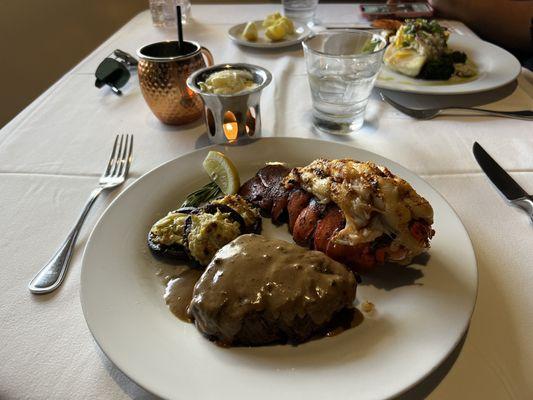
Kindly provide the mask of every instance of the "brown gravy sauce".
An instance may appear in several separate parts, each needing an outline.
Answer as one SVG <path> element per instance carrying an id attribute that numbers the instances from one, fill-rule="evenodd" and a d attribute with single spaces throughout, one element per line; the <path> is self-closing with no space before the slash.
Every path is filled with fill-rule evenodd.
<path id="1" fill-rule="evenodd" d="M 182 321 L 190 323 L 193 322 L 188 314 L 188 308 L 192 300 L 194 287 L 202 275 L 204 271 L 192 268 L 184 265 L 180 266 L 160 265 L 156 274 L 161 278 L 166 287 L 164 295 L 164 299 L 171 312 Z M 325 337 L 335 336 L 362 323 L 364 319 L 363 314 L 356 308 L 345 308 L 336 314 L 326 326 L 314 335 L 308 340 L 316 340 Z M 246 251 L 259 254 L 245 254 L 245 258 L 250 261 L 258 267 L 263 268 L 274 261 L 264 256 L 265 250 L 264 243 L 256 243 L 250 244 L 248 241 L 248 247 Z M 305 263 L 307 255 L 307 250 L 298 247 L 298 254 L 300 263 Z M 289 273 L 284 278 L 292 281 L 293 271 L 289 270 L 284 273 Z M 238 279 L 246 282 L 246 274 L 245 274 Z M 287 248 L 282 248 L 281 253 L 286 256 Z M 257 287 L 252 289 L 261 292 L 261 288 Z M 224 347 L 228 347 L 221 343 L 214 342 Z M 248 282 L 249 286 L 254 286 L 252 282 Z M 298 289 L 293 286 L 291 291 Z"/>
<path id="2" fill-rule="evenodd" d="M 187 313 L 187 310 L 192 298 L 193 290 L 196 283 L 202 274 L 203 271 L 190 268 L 187 268 L 180 273 L 175 277 L 169 280 L 167 284 L 164 296 L 165 301 L 172 313 L 181 320 L 185 322 L 192 322 Z"/>
<path id="3" fill-rule="evenodd" d="M 355 327 L 361 324 L 364 320 L 364 315 L 359 309 L 355 308 L 345 309 L 336 315 L 328 325 L 324 332 L 311 339 L 314 340 L 319 339 L 323 337 L 330 337 L 338 335 L 347 330 Z"/>

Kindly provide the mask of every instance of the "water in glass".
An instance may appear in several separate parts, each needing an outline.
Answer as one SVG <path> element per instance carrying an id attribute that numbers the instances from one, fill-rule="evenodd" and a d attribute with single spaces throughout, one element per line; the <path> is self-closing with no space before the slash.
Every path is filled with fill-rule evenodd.
<path id="1" fill-rule="evenodd" d="M 150 0 L 149 4 L 152 17 L 152 21 L 154 26 L 160 27 L 164 26 L 165 22 L 165 9 L 167 1 L 165 0 Z"/>
<path id="2" fill-rule="evenodd" d="M 150 9 L 152 17 L 153 25 L 159 27 L 165 27 L 174 28 L 176 25 L 176 5 L 181 5 L 182 21 L 184 23 L 188 22 L 190 15 L 191 5 L 190 0 L 150 0 Z"/>
<path id="3" fill-rule="evenodd" d="M 325 66 L 323 61 L 317 60 L 308 69 L 308 74 L 316 120 L 319 129 L 328 130 L 339 130 L 358 130 L 363 122 L 364 111 L 376 78 L 376 73 L 380 66 L 380 61 L 367 61 L 344 63 L 334 59 Z M 334 122 L 329 120 L 334 117 Z"/>
<path id="4" fill-rule="evenodd" d="M 316 9 L 318 4 L 318 0 L 283 0 L 282 2 L 284 11 L 284 15 L 292 19 L 306 23 L 310 23 L 313 22 Z"/>
<path id="5" fill-rule="evenodd" d="M 305 40 L 304 45 L 307 66 L 307 70 L 313 104 L 313 116 L 314 124 L 319 130 L 336 134 L 346 134 L 358 130 L 363 125 L 366 106 L 381 65 L 382 49 L 385 44 L 384 40 L 376 35 L 367 32 L 351 30 L 321 32 Z M 378 46 L 374 51 L 373 46 Z"/>

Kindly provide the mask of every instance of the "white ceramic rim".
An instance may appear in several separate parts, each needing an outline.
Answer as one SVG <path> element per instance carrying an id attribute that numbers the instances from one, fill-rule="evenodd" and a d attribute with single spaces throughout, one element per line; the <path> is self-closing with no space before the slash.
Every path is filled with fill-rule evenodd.
<path id="1" fill-rule="evenodd" d="M 487 71 L 480 71 L 481 76 L 475 80 L 454 84 L 435 84 L 437 85 L 425 84 L 417 85 L 409 83 L 411 81 L 424 83 L 423 81 L 403 76 L 390 70 L 388 73 L 406 82 L 405 83 L 380 80 L 379 74 L 375 84 L 376 88 L 410 93 L 444 95 L 451 95 L 477 93 L 496 89 L 506 85 L 514 81 L 519 75 L 521 71 L 521 65 L 514 55 L 502 48 L 491 43 L 482 40 L 476 37 L 471 37 L 452 33 L 449 39 L 453 39 L 450 47 L 454 50 L 458 50 L 465 51 L 469 56 L 469 50 L 479 51 L 485 54 L 494 53 L 488 58 L 482 60 L 492 62 L 503 71 L 505 71 L 505 75 L 494 78 L 491 73 L 492 68 Z M 474 57 L 474 63 L 479 63 L 479 59 Z"/>
<path id="2" fill-rule="evenodd" d="M 265 43 L 248 41 L 241 38 L 239 34 L 234 34 L 235 31 L 242 31 L 247 23 L 238 24 L 233 26 L 228 29 L 228 35 L 232 41 L 240 45 L 256 48 L 267 49 L 271 49 L 288 47 L 296 45 L 300 43 L 313 32 L 311 30 L 308 26 L 297 21 L 293 21 L 296 29 L 303 29 L 303 33 L 296 38 L 289 40 L 284 40 L 275 42 L 271 42 Z M 255 23 L 261 23 L 263 20 L 252 21 Z"/>
<path id="3" fill-rule="evenodd" d="M 88 306 L 85 291 L 84 278 L 88 271 L 88 254 L 97 235 L 98 229 L 103 223 L 112 208 L 120 206 L 120 202 L 136 187 L 142 184 L 144 178 L 169 165 L 194 153 L 206 152 L 214 148 L 223 150 L 224 146 L 215 145 L 191 152 L 164 163 L 145 174 L 132 184 L 113 201 L 99 219 L 91 234 L 83 255 L 82 266 L 82 275 L 80 293 L 82 307 L 89 329 L 98 345 L 115 365 L 139 385 L 154 394 L 164 395 L 158 388 L 145 381 L 145 376 L 133 373 L 125 360 L 117 357 L 112 348 L 108 347 L 103 337 L 90 326 L 92 322 L 88 316 Z M 428 369 L 415 380 L 403 386 L 401 390 L 382 398 L 390 398 L 398 395 L 410 389 L 426 377 L 442 363 L 460 342 L 469 325 L 470 319 L 474 309 L 478 286 L 477 265 L 473 248 L 467 232 L 454 210 L 442 196 L 430 185 L 411 171 L 392 161 L 373 153 L 352 147 L 353 151 L 364 153 L 380 164 L 386 164 L 390 169 L 403 171 L 403 176 L 409 175 L 414 179 L 418 180 L 426 185 L 428 190 L 433 192 L 456 218 L 462 228 L 467 240 L 464 245 L 469 248 L 469 257 L 474 261 L 471 267 L 475 273 L 475 289 L 470 300 L 470 306 L 465 310 L 468 317 L 463 320 L 460 327 L 460 334 L 455 337 L 453 343 L 442 356 L 435 360 L 432 368 Z M 343 144 L 319 140 L 296 138 L 264 138 L 256 141 L 270 142 L 274 144 L 278 141 L 292 141 L 294 145 L 310 141 L 319 146 L 342 146 L 347 148 L 351 147 Z"/>

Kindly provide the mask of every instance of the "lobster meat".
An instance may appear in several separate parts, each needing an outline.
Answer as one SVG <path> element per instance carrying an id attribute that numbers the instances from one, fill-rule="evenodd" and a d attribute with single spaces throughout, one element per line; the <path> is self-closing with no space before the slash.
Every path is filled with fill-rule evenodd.
<path id="1" fill-rule="evenodd" d="M 273 223 L 279 225 L 286 222 L 294 240 L 298 245 L 323 252 L 335 260 L 345 264 L 356 272 L 364 272 L 388 261 L 395 262 L 410 261 L 407 250 L 397 243 L 393 243 L 396 236 L 394 232 L 384 232 L 372 240 L 351 244 L 336 240 L 336 235 L 345 228 L 347 223 L 345 214 L 334 201 L 322 202 L 312 194 L 305 190 L 296 182 L 287 178 L 292 171 L 283 165 L 275 164 L 265 166 L 258 171 L 255 176 L 242 185 L 238 194 L 253 204 L 259 207 L 263 216 L 271 218 Z M 409 229 L 412 239 L 421 243 L 420 248 L 429 247 L 429 240 L 434 233 L 427 221 L 414 219 L 410 222 Z"/>

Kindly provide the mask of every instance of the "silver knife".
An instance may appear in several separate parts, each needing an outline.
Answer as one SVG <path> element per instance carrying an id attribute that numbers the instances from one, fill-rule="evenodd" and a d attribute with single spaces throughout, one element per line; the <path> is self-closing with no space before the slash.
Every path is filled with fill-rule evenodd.
<path id="1" fill-rule="evenodd" d="M 512 204 L 519 207 L 528 213 L 533 222 L 533 197 L 528 194 L 476 141 L 473 146 L 473 153 L 479 165 L 491 181 L 507 199 Z"/>

